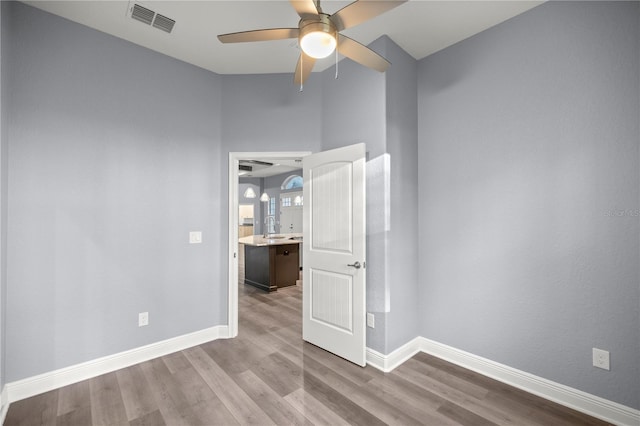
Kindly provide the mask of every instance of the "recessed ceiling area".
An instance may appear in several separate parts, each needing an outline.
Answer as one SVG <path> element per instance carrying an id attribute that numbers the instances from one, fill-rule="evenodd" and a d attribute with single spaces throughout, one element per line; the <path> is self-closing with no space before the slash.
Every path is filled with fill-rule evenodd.
<path id="1" fill-rule="evenodd" d="M 297 40 L 282 40 L 250 43 L 222 44 L 216 35 L 260 28 L 297 27 L 299 18 L 289 1 L 277 0 L 247 1 L 23 1 L 27 4 L 219 74 L 293 73 L 299 54 Z M 438 1 L 411 0 L 386 13 L 362 24 L 344 31 L 345 35 L 366 45 L 383 35 L 387 35 L 416 59 L 420 59 L 524 12 L 544 2 L 541 1 Z M 131 11 L 135 3 L 175 22 L 170 34 L 132 18 Z M 323 11 L 330 14 L 348 5 L 350 1 L 321 0 Z M 331 56 L 317 61 L 314 71 L 318 72 L 328 68 L 335 62 L 335 58 Z"/>
<path id="2" fill-rule="evenodd" d="M 263 178 L 291 172 L 298 171 L 302 168 L 302 159 L 298 158 L 282 158 L 278 159 L 270 158 L 258 158 L 250 160 L 240 160 L 239 163 L 240 167 L 239 172 L 239 177 L 244 178 Z"/>

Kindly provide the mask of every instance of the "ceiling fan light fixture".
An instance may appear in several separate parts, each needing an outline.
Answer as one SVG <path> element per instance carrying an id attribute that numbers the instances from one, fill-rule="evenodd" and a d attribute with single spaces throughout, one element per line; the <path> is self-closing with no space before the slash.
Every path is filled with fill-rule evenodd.
<path id="1" fill-rule="evenodd" d="M 318 59 L 327 57 L 335 50 L 337 43 L 335 37 L 328 33 L 320 31 L 315 31 L 307 34 L 301 39 L 300 44 L 303 51 L 309 56 Z"/>
<path id="2" fill-rule="evenodd" d="M 320 15 L 320 21 L 315 21 L 301 26 L 299 38 L 299 44 L 304 53 L 310 57 L 318 59 L 326 57 L 333 53 L 337 45 L 337 41 L 336 37 L 337 31 L 326 15 Z"/>

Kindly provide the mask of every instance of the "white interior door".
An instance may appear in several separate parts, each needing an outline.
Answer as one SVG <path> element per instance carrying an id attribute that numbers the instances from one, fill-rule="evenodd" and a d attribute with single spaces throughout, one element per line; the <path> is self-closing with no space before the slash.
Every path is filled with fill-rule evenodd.
<path id="1" fill-rule="evenodd" d="M 366 250 L 365 211 L 365 144 L 359 144 L 303 157 L 304 190 L 303 225 L 304 238 L 303 251 L 304 263 L 303 296 L 303 339 L 363 367 L 366 362 L 365 350 L 366 344 L 365 315 L 365 258 Z"/>

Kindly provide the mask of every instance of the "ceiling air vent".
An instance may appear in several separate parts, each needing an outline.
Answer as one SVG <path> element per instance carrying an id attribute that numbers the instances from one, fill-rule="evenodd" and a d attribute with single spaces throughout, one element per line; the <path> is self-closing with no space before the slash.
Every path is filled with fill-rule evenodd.
<path id="1" fill-rule="evenodd" d="M 139 21 L 152 26 L 170 34 L 175 24 L 175 20 L 173 20 L 152 10 L 149 9 L 138 4 L 134 4 L 131 10 L 131 17 Z"/>
<path id="2" fill-rule="evenodd" d="M 154 21 L 153 24 L 154 27 L 169 33 L 171 32 L 175 23 L 175 21 L 162 15 L 158 14 L 157 13 Z"/>
<path id="3" fill-rule="evenodd" d="M 152 11 L 137 4 L 134 5 L 131 16 L 132 18 L 144 23 L 151 26 L 155 12 Z"/>
<path id="4" fill-rule="evenodd" d="M 274 165 L 274 163 L 257 160 L 241 160 L 243 163 L 247 163 L 256 165 L 265 166 L 269 167 Z"/>

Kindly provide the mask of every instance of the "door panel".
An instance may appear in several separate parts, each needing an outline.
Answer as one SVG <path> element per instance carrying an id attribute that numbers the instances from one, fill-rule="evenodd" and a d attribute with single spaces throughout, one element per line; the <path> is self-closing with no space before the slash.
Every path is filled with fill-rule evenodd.
<path id="1" fill-rule="evenodd" d="M 311 293 L 311 319 L 339 329 L 348 333 L 353 333 L 353 308 L 352 304 L 353 284 L 352 276 L 345 274 L 337 274 L 332 272 L 319 270 L 311 270 L 311 281 L 310 285 Z"/>
<path id="2" fill-rule="evenodd" d="M 365 144 L 359 144 L 307 156 L 303 159 L 304 189 L 303 226 L 304 234 L 303 325 L 303 339 L 362 366 L 365 365 L 366 332 L 365 327 L 365 255 L 366 251 L 365 214 Z"/>
<path id="3" fill-rule="evenodd" d="M 351 205 L 352 193 L 351 189 L 353 168 L 351 162 L 334 162 L 315 167 L 312 171 L 313 184 L 311 212 L 314 222 L 312 227 L 313 231 L 312 246 L 313 250 L 339 251 L 348 253 L 352 253 L 352 210 Z"/>

